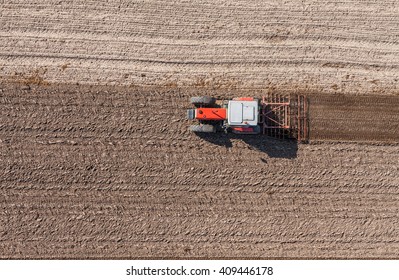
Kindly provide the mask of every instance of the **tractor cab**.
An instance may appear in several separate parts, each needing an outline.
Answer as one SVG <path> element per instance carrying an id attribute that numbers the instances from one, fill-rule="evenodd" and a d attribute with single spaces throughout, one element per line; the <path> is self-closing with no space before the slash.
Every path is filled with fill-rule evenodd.
<path id="1" fill-rule="evenodd" d="M 237 98 L 223 102 L 223 106 L 217 105 L 215 99 L 208 97 L 192 97 L 191 102 L 197 109 L 189 109 L 187 113 L 188 119 L 195 119 L 199 121 L 201 125 L 194 125 L 190 126 L 190 130 L 196 132 L 216 132 L 218 129 L 239 134 L 256 134 L 260 133 L 260 128 L 258 124 L 259 120 L 259 103 L 257 99 L 247 97 L 245 98 Z"/>
<path id="2" fill-rule="evenodd" d="M 228 102 L 228 117 L 227 121 L 230 126 L 256 126 L 258 123 L 258 111 L 259 106 L 257 100 L 232 100 Z"/>
<path id="3" fill-rule="evenodd" d="M 233 133 L 240 134 L 256 134 L 260 133 L 260 128 L 258 124 L 259 118 L 259 103 L 257 99 L 251 98 L 235 98 L 235 99 L 228 101 L 227 112 L 228 117 L 227 120 L 227 124 Z"/>

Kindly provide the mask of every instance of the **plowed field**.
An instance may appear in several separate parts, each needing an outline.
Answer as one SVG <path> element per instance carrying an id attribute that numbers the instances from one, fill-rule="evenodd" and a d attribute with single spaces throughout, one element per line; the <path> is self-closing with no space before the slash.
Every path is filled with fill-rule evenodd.
<path id="1" fill-rule="evenodd" d="M 0 0 L 0 258 L 314 258 L 398 258 L 399 254 L 399 85 L 399 4 L 397 0 L 289 1 L 255 0 L 172 0 L 120 1 L 100 0 Z M 306 94 L 310 99 L 310 144 L 305 145 L 263 137 L 223 135 L 199 136 L 188 132 L 185 117 L 189 97 L 197 94 L 228 98 L 246 95 L 259 97 L 267 93 Z"/>
<path id="2" fill-rule="evenodd" d="M 184 118 L 189 96 L 195 92 L 178 89 L 63 86 L 43 86 L 22 90 L 20 85 L 1 85 L 0 96 L 0 258 L 397 258 L 399 250 L 399 176 L 399 146 L 391 141 L 397 139 L 393 133 L 378 137 L 381 119 L 392 120 L 391 128 L 398 124 L 397 100 L 366 97 L 375 109 L 360 108 L 374 112 L 374 119 L 364 114 L 373 140 L 392 142 L 361 144 L 312 142 L 308 145 L 298 145 L 294 142 L 273 140 L 265 137 L 220 135 L 201 138 L 187 131 L 188 122 Z M 327 97 L 311 99 L 311 124 L 326 123 L 330 111 L 339 112 L 342 104 L 332 102 Z M 341 126 L 310 127 L 315 139 L 353 138 L 346 136 L 356 125 L 337 135 Z M 345 114 L 360 105 L 354 103 L 341 113 Z M 227 97 L 236 93 L 219 91 L 219 96 Z M 332 120 L 338 124 L 342 123 L 342 115 Z"/>
<path id="3" fill-rule="evenodd" d="M 273 0 L 240 0 L 236 1 L 218 0 L 151 0 L 141 1 L 121 0 L 117 1 L 101 0 L 2 0 L 0 4 L 0 75 L 10 79 L 26 80 L 39 76 L 52 83 L 77 83 L 125 85 L 169 85 L 190 86 L 207 85 L 229 88 L 247 88 L 274 89 L 280 92 L 297 90 L 349 94 L 386 94 L 399 93 L 398 79 L 399 65 L 399 2 L 395 0 L 349 0 L 337 1 L 291 0 L 282 2 Z"/>

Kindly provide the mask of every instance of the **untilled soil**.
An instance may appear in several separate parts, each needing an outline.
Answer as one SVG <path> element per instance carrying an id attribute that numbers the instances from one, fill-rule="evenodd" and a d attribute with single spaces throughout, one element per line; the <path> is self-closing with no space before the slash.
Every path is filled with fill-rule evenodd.
<path id="1" fill-rule="evenodd" d="M 190 122 L 184 119 L 189 97 L 196 92 L 181 89 L 56 86 L 31 87 L 2 84 L 0 95 L 0 258 L 17 258 L 228 258 L 397 258 L 399 253 L 399 144 L 390 138 L 378 143 L 348 143 L 312 141 L 306 145 L 259 136 L 234 136 L 221 134 L 201 137 L 186 131 Z M 336 104 L 320 97 L 319 110 L 315 102 L 311 102 L 311 124 L 323 123 L 331 110 L 337 112 Z M 379 129 L 379 118 L 386 118 L 397 124 L 398 116 L 376 105 L 375 119 L 369 118 L 369 127 Z M 327 126 L 312 135 L 333 135 L 340 127 Z M 217 93 L 221 97 L 228 97 L 237 93 L 224 91 Z"/>
<path id="2" fill-rule="evenodd" d="M 15 81 L 35 81 L 39 83 L 71 83 L 128 85 L 149 85 L 208 86 L 220 88 L 258 88 L 289 92 L 295 90 L 350 94 L 399 94 L 399 0 L 347 0 L 339 1 L 289 0 L 284 2 L 272 0 L 241 0 L 237 1 L 215 0 L 172 1 L 156 0 L 139 1 L 79 0 L 56 1 L 52 0 L 10 0 L 0 2 L 0 79 Z"/>

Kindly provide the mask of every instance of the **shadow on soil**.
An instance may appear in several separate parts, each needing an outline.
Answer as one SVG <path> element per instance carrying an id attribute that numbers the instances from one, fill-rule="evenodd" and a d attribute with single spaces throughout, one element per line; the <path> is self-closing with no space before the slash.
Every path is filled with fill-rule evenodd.
<path id="1" fill-rule="evenodd" d="M 195 133 L 199 138 L 203 139 L 208 142 L 219 146 L 223 146 L 227 148 L 231 148 L 233 146 L 232 141 L 234 139 L 240 140 L 247 144 L 249 149 L 251 149 L 265 153 L 271 158 L 280 158 L 293 159 L 297 157 L 298 144 L 296 140 L 282 140 L 276 139 L 262 135 L 240 135 L 229 133 L 228 134 L 222 133 Z M 264 158 L 262 161 L 266 161 Z"/>

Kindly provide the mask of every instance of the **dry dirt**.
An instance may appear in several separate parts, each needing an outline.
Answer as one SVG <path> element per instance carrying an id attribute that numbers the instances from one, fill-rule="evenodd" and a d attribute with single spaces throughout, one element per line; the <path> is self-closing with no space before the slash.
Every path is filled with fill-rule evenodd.
<path id="1" fill-rule="evenodd" d="M 210 86 L 228 88 L 251 88 L 274 89 L 280 92 L 298 90 L 350 94 L 399 94 L 398 78 L 399 66 L 399 0 L 347 0 L 341 1 L 289 0 L 284 2 L 272 0 L 185 0 L 177 1 L 153 0 L 141 1 L 121 0 L 117 1 L 101 0 L 0 0 L 0 75 L 5 79 L 19 80 L 30 79 L 38 74 L 49 83 L 71 82 L 88 84 Z"/>
<path id="2" fill-rule="evenodd" d="M 201 138 L 187 131 L 188 122 L 184 117 L 191 91 L 181 89 L 56 86 L 26 86 L 2 84 L 0 92 L 0 258 L 260 258 L 397 258 L 399 250 L 399 145 L 394 143 L 363 144 L 313 141 L 307 145 L 298 145 L 294 142 L 273 140 L 265 137 L 220 135 Z M 325 112 L 337 110 L 326 98 L 311 99 L 312 123 L 325 122 Z M 379 131 L 379 118 L 387 118 L 398 125 L 397 106 L 391 106 L 392 111 L 381 111 L 378 105 L 374 121 L 368 117 L 370 131 Z M 311 127 L 314 135 L 333 135 L 341 128 L 330 126 L 330 130 Z M 236 94 L 228 90 L 217 92 L 221 98 Z M 373 97 L 381 103 L 383 98 Z"/>

